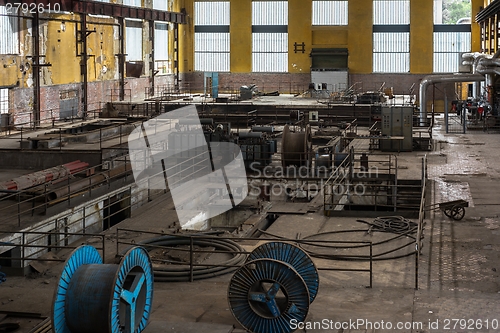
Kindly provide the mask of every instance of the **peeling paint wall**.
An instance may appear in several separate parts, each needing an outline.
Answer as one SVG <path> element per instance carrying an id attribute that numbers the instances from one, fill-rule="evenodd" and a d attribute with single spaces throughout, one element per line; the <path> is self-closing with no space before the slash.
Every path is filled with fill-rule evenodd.
<path id="1" fill-rule="evenodd" d="M 81 15 L 69 13 L 59 14 L 46 14 L 40 15 L 39 39 L 40 43 L 40 63 L 46 65 L 40 68 L 40 106 L 42 122 L 59 118 L 60 98 L 68 92 L 79 97 L 78 115 L 83 110 L 81 98 L 83 94 L 82 52 L 81 33 Z M 118 19 L 113 18 L 87 15 L 87 52 L 88 108 L 91 112 L 103 106 L 107 102 L 117 98 L 119 86 L 119 64 L 117 55 L 121 52 L 120 47 Z M 0 88 L 9 88 L 10 109 L 12 124 L 17 125 L 33 121 L 34 97 L 33 60 L 33 37 L 32 20 L 22 18 L 19 23 L 19 54 L 0 55 Z M 142 55 L 144 64 L 143 75 L 139 78 L 126 78 L 125 93 L 126 100 L 144 98 L 146 89 L 150 84 L 150 56 L 153 46 L 149 36 L 149 23 L 143 21 L 143 36 Z M 155 76 L 155 85 L 158 87 L 172 84 L 174 78 L 168 74 Z M 153 7 L 153 0 L 144 0 L 144 6 Z M 175 0 L 168 0 L 168 9 L 173 10 Z M 166 73 L 172 73 L 169 68 Z M 111 1 L 120 3 L 123 1 Z"/>

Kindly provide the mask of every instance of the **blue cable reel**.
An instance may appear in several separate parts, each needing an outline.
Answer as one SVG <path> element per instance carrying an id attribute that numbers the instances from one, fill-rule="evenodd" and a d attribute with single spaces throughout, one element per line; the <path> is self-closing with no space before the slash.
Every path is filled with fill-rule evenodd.
<path id="1" fill-rule="evenodd" d="M 292 319 L 302 323 L 308 314 L 309 306 L 317 294 L 319 283 L 319 276 L 312 260 L 303 250 L 294 245 L 283 242 L 269 242 L 258 247 L 252 252 L 243 266 L 235 272 L 230 282 L 228 290 L 228 299 L 230 308 L 237 321 L 248 330 L 255 333 L 285 333 L 292 332 Z"/>
<path id="2" fill-rule="evenodd" d="M 118 265 L 114 264 L 103 264 L 102 258 L 94 247 L 86 245 L 77 248 L 66 262 L 55 292 L 52 313 L 52 327 L 54 333 L 139 333 L 143 331 L 148 322 L 151 311 L 153 290 L 153 275 L 152 264 L 147 251 L 141 247 L 131 248 L 124 256 Z"/>
<path id="3" fill-rule="evenodd" d="M 263 258 L 268 258 L 284 262 L 290 265 L 298 272 L 305 282 L 308 288 L 310 296 L 310 303 L 312 303 L 316 297 L 319 287 L 319 276 L 318 271 L 312 259 L 306 252 L 299 247 L 290 243 L 276 241 L 262 244 L 253 250 L 251 254 L 248 256 L 247 261 Z"/>

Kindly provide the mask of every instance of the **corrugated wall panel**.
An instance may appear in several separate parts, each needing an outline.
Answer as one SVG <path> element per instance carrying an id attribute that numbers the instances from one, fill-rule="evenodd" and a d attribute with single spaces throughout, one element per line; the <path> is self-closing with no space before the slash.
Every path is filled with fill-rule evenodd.
<path id="1" fill-rule="evenodd" d="M 19 54 L 19 46 L 18 21 L 17 17 L 5 16 L 0 16 L 0 54 Z M 0 6 L 0 15 L 3 14 L 3 15 L 7 14 L 5 6 Z"/>
<path id="2" fill-rule="evenodd" d="M 252 1 L 252 25 L 288 25 L 288 1 Z"/>
<path id="3" fill-rule="evenodd" d="M 220 1 L 218 2 L 195 2 L 194 25 L 230 25 L 230 1 Z"/>
<path id="4" fill-rule="evenodd" d="M 313 1 L 312 25 L 348 25 L 348 0 L 337 0 L 335 1 Z"/>
<path id="5" fill-rule="evenodd" d="M 377 25 L 396 24 L 410 24 L 410 0 L 374 0 L 373 5 L 373 24 Z"/>

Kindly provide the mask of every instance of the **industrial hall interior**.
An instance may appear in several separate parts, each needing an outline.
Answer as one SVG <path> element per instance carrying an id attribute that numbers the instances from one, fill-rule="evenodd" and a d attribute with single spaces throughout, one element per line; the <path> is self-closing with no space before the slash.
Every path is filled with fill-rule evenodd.
<path id="1" fill-rule="evenodd" d="M 500 157 L 500 0 L 0 0 L 0 332 L 30 333 L 273 333 L 500 332 Z"/>

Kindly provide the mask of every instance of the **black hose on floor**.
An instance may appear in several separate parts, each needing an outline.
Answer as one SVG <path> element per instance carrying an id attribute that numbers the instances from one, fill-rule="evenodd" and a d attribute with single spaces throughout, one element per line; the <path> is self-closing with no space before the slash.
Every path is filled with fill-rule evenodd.
<path id="1" fill-rule="evenodd" d="M 401 216 L 376 217 L 373 222 L 368 222 L 360 219 L 356 221 L 367 224 L 371 227 L 367 230 L 343 230 L 314 234 L 303 238 L 302 240 L 310 239 L 323 235 L 356 232 L 363 232 L 370 233 L 374 231 L 392 233 L 397 234 L 394 237 L 371 244 L 374 246 L 390 242 L 400 238 L 406 237 L 412 239 L 410 242 L 387 251 L 371 255 L 373 260 L 385 260 L 396 259 L 414 255 L 415 251 L 400 255 L 386 256 L 411 245 L 415 244 L 415 238 L 414 234 L 417 232 L 418 224 Z M 317 243 L 305 242 L 299 245 L 313 257 L 332 260 L 359 261 L 365 261 L 370 260 L 370 256 L 364 256 L 334 255 L 324 254 L 305 249 L 303 245 L 315 246 L 317 247 L 337 249 L 351 249 L 370 246 L 369 244 L 351 245 L 328 245 L 322 244 L 320 247 Z"/>
<path id="2" fill-rule="evenodd" d="M 230 259 L 215 264 L 220 266 L 193 266 L 193 280 L 199 280 L 218 276 L 230 273 L 234 271 L 245 262 L 247 256 L 243 248 L 235 242 L 227 239 L 205 238 L 197 238 L 196 236 L 204 236 L 200 234 L 193 236 L 193 246 L 211 247 L 215 247 L 216 251 L 225 251 L 234 256 Z M 191 273 L 189 263 L 184 264 L 170 265 L 154 265 L 153 269 L 154 275 L 154 281 L 159 282 L 185 282 L 190 281 Z M 191 245 L 191 237 L 173 236 L 168 235 L 154 238 L 143 241 L 139 243 L 149 252 L 159 247 L 156 246 L 165 247 L 173 247 L 187 245 Z"/>

